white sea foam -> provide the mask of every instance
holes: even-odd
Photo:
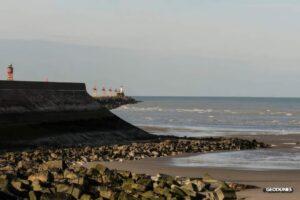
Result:
[[[224,110],[224,113],[234,114],[238,114],[238,112],[230,110]]]
[[[296,134],[300,134],[300,132],[292,131],[287,131],[279,130],[281,131],[269,130],[237,129],[217,127],[206,127],[186,126],[164,125],[150,124],[152,125],[146,124],[135,124],[138,126],[142,127],[146,127],[150,130],[152,126],[157,132],[157,128],[164,130],[164,131],[154,133],[159,135],[164,134],[177,136],[184,137],[184,136],[191,137],[199,137],[216,136],[237,135],[281,135]]]
[[[300,169],[300,152],[292,152],[277,150],[252,150],[248,151],[228,152],[215,153],[211,153],[193,156],[187,157],[176,157],[171,159],[171,164],[176,166],[191,167],[210,167],[233,168],[237,169],[258,170],[289,170]]]
[[[129,107],[125,105],[122,106],[118,109],[122,109],[125,110],[129,109]]]
[[[139,112],[140,111],[146,112],[144,111],[149,112],[161,112],[165,110],[159,107],[137,107],[131,106],[130,108],[129,106],[127,110]]]
[[[184,112],[199,113],[210,113],[214,111],[211,109],[200,109],[196,108],[190,109],[181,109],[179,108],[175,110],[178,112]]]
[[[152,121],[154,119],[151,117],[145,117],[146,120],[148,120]]]

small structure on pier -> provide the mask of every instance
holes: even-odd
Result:
[[[6,73],[7,71],[7,80],[11,80],[10,81],[14,80],[13,73],[14,73],[14,69],[11,63],[7,68]]]
[[[98,89],[96,85],[93,87],[93,97],[97,97],[98,95]]]
[[[117,90],[116,95],[118,97],[125,97],[124,87],[122,86]]]
[[[112,88],[109,88],[109,96],[112,97],[113,96],[113,92]]]
[[[102,90],[101,96],[98,96],[97,92],[97,88],[96,85],[93,89],[93,96],[96,97],[125,97],[124,87],[122,85],[118,90],[117,88],[113,90],[111,86],[108,90],[103,86],[101,92]]]
[[[102,87],[102,96],[106,96],[107,95],[106,92],[106,88],[104,87]]]

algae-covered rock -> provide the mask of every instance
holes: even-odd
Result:
[[[133,183],[131,187],[133,188],[131,189],[134,189],[138,191],[146,191],[147,187],[143,185],[135,183]]]
[[[42,182],[51,182],[55,179],[54,178],[53,174],[48,171],[44,171],[34,174],[30,175],[28,178],[28,180],[32,181],[32,182],[36,180],[38,180]]]
[[[196,197],[197,195],[197,189],[195,185],[192,184],[194,183],[191,183],[180,187],[181,190],[186,194],[191,197]]]
[[[81,188],[73,185],[72,188],[71,186],[67,192],[68,194],[72,195],[75,199],[79,199],[80,196],[82,192]]]
[[[68,194],[64,193],[45,193],[41,195],[40,200],[76,200],[75,198]]]
[[[108,171],[108,168],[101,164],[97,164],[94,168],[95,169],[101,174],[103,174]]]
[[[56,184],[55,188],[56,186],[56,192],[61,193],[67,193],[71,188],[72,187],[67,184],[61,183],[57,184]]]
[[[176,184],[178,183],[176,182],[174,177],[169,175],[163,174],[158,174],[157,177],[158,175],[158,180],[159,182],[163,182],[169,184],[169,185]]]
[[[148,191],[143,193],[140,195],[140,196],[146,199],[153,200],[158,199],[157,193],[156,195],[153,191]]]
[[[21,181],[23,180],[17,179],[15,179],[10,182],[10,186],[8,188],[10,192],[14,194],[22,197],[26,197],[27,199],[28,195],[28,192],[30,188],[29,183],[25,182]]]
[[[65,169],[63,174],[64,178],[71,179],[78,179],[78,175],[72,171],[71,171],[67,169]]]
[[[0,190],[5,191],[7,188],[9,181],[9,177],[6,175],[1,175],[0,178]]]
[[[39,180],[34,180],[31,184],[33,191],[42,191],[43,190],[43,186],[42,188],[41,184]]]
[[[92,196],[88,194],[83,194],[80,198],[80,200],[92,200]]]
[[[101,197],[103,197],[107,199],[114,199],[115,193],[116,192],[114,192],[110,189],[107,187],[102,186],[102,187],[99,188],[99,192]]]
[[[45,170],[43,171],[48,170],[63,169],[63,161],[61,160],[48,160],[50,161],[44,162],[44,163],[40,165],[40,170]]]
[[[202,180],[196,179],[194,181],[193,179],[190,183],[192,184],[192,187],[196,186],[198,192],[201,192],[205,190],[206,185]]]
[[[221,186],[216,189],[215,190],[214,192],[217,197],[218,200],[233,200],[237,198],[236,195],[235,191],[232,189],[227,187]]]
[[[142,178],[138,180],[137,183],[138,184],[143,185],[147,190],[151,190],[153,187],[153,181],[151,179],[147,178]]]
[[[30,191],[29,194],[29,200],[38,200],[39,198],[39,197],[35,191]]]
[[[178,198],[182,198],[183,200],[186,195],[187,197],[187,195],[181,188],[176,185],[171,185],[171,192]]]
[[[127,192],[122,191],[119,195],[118,200],[136,200],[139,199],[131,195],[126,193]]]
[[[157,194],[161,196],[163,196],[169,199],[170,198],[172,197],[171,190],[168,188],[155,187],[153,191]]]
[[[14,171],[14,169],[11,165],[7,165],[3,167],[0,167],[0,171],[6,171],[6,172],[10,171]]]
[[[132,178],[132,175],[130,171],[126,171],[118,170],[117,173],[118,173],[124,178],[129,179],[127,178]]]

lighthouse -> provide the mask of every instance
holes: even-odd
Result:
[[[97,97],[97,89],[98,91],[96,84],[93,88],[93,96],[96,97]]]
[[[113,92],[112,88],[109,88],[109,96],[113,96]]]
[[[120,86],[119,92],[122,94],[124,94],[124,86]]]
[[[7,72],[6,70],[7,74],[7,80],[13,81],[11,80],[15,79],[13,77],[14,69],[11,63],[7,68]]]
[[[120,87],[116,95],[118,96],[116,97],[125,97],[124,88],[125,87],[121,86]]]
[[[106,93],[106,88],[104,87],[102,87],[102,95],[104,98],[107,94]]]

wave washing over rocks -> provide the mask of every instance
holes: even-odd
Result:
[[[39,199],[43,200],[50,199],[79,199],[83,200],[90,199],[178,199],[236,199],[235,191],[247,188],[252,188],[253,186],[242,185],[233,183],[227,183],[215,180],[207,175],[202,178],[194,178],[174,177],[166,175],[149,176],[145,174],[137,174],[125,171],[110,170],[99,164],[94,167],[89,167],[89,162],[101,161],[128,160],[135,160],[147,157],[157,157],[187,153],[207,152],[225,150],[255,149],[267,147],[267,145],[257,142],[234,138],[205,138],[203,139],[179,139],[150,141],[142,143],[134,143],[127,145],[117,145],[94,147],[59,149],[39,149],[28,151],[3,153],[0,157],[0,199]]]

